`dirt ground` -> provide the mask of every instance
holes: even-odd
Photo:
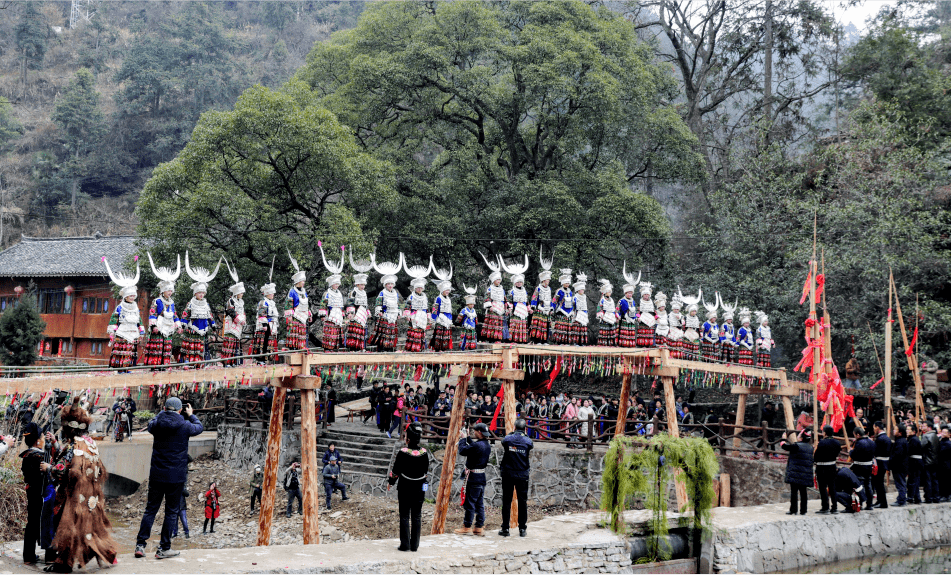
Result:
[[[179,526],[179,536],[173,543],[174,548],[229,548],[254,546],[257,538],[258,510],[250,511],[249,473],[235,471],[223,462],[204,455],[190,465],[188,488],[188,517],[190,525],[190,539],[184,539],[184,529]],[[322,542],[398,538],[398,506],[396,500],[351,492],[349,501],[341,502],[339,493],[333,496],[331,512],[325,509],[324,495],[321,488],[320,497],[321,508],[319,525]],[[136,535],[147,498],[147,485],[143,485],[134,495],[107,500],[107,509],[113,519],[115,533],[122,553],[134,550]],[[283,490],[278,488],[272,532],[272,544],[302,544],[303,523],[295,505],[291,519],[284,516],[287,498]],[[204,494],[212,480],[217,481],[220,492],[221,515],[216,522],[214,534],[202,534],[204,519]],[[536,521],[547,515],[558,514],[585,510],[559,506],[539,507],[530,506],[529,521]],[[455,500],[450,506],[446,526],[450,530],[462,526],[463,510]],[[486,510],[486,529],[497,530],[501,523],[501,509],[489,506]],[[435,504],[425,502],[422,513],[423,535],[430,534]],[[165,511],[160,510],[152,530],[151,545],[156,545]]]

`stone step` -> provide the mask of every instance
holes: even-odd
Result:
[[[331,442],[335,444],[336,448],[349,452],[369,450],[372,451],[391,451],[394,441],[385,437],[381,439],[372,441],[352,439],[337,439],[322,437],[317,442],[318,448],[326,449]]]

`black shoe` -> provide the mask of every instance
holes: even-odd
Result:
[[[525,528],[520,528],[519,531],[519,536],[522,537],[526,537],[527,531],[527,529]]]
[[[510,534],[509,529],[506,528],[502,528],[498,533],[498,535],[502,537],[506,537],[510,536]]]
[[[409,548],[405,548],[401,546],[397,548],[398,551],[405,552],[409,552],[410,550]]]
[[[798,513],[795,511],[790,511],[786,512],[786,515],[795,515]]]
[[[921,500],[917,500],[912,503],[916,505],[921,505],[923,502]]]
[[[863,509],[865,509],[865,511],[871,511],[875,509],[875,507],[871,506],[867,506]]]
[[[830,514],[830,511],[827,509],[821,509],[815,512],[817,514],[821,514],[825,515],[826,514]]]
[[[830,512],[830,514],[837,514],[840,512],[836,509],[832,509]]]
[[[351,499],[350,497],[344,497],[343,496],[342,501],[347,501]]]
[[[880,509],[886,509],[888,508],[888,504],[886,503],[881,503],[877,504],[873,507]]]
[[[801,510],[800,515],[806,515],[807,513],[806,511],[802,511]]]
[[[907,503],[905,502],[897,502],[893,504],[893,506],[898,507],[903,507],[907,505]]]
[[[190,539],[190,534],[188,533],[185,534],[185,539]]]

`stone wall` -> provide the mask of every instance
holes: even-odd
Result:
[[[789,490],[788,485],[784,483],[786,462],[755,460],[733,457],[718,457],[721,473],[729,474],[731,485],[731,506],[738,507],[775,503],[789,500]],[[810,497],[817,496],[816,490]]]
[[[750,572],[763,573],[781,571],[802,572],[815,565],[832,562],[889,554],[900,554],[919,546],[937,546],[951,544],[951,504],[921,505],[853,514],[821,515],[810,514],[787,519],[776,510],[768,510],[772,515],[784,518],[768,520],[758,509],[747,508],[747,513],[756,513],[761,522],[742,521],[728,527],[715,517],[716,528],[713,535],[712,557],[701,559],[701,566],[708,564],[714,573]]]
[[[266,458],[267,442],[267,429],[259,427],[245,427],[233,424],[222,424],[217,431],[217,439],[215,449],[216,456],[224,461],[234,469],[251,471],[255,465],[263,466]],[[290,429],[284,428],[282,435],[282,442],[279,466],[281,476],[294,458],[299,458],[301,445],[300,428]]]

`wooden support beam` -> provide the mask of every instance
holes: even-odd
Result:
[[[729,474],[720,473],[719,482],[720,487],[719,492],[720,497],[719,500],[719,505],[722,507],[731,507],[731,479]]]
[[[500,351],[493,350],[482,352],[432,352],[410,353],[355,353],[349,352],[313,354],[309,356],[310,366],[359,365],[392,365],[396,364],[423,365],[468,364],[494,364],[500,362],[502,358]]]
[[[458,439],[463,425],[465,413],[465,403],[468,392],[470,377],[466,375],[460,375],[456,387],[446,440],[446,448],[444,452],[439,487],[437,494],[431,534],[436,535],[445,533],[445,526],[448,509],[451,499],[451,492],[456,460],[458,452]]]
[[[259,530],[257,542],[257,546],[269,546],[271,537],[271,531],[276,493],[280,454],[281,452],[283,413],[287,389],[282,387],[275,385],[270,417],[268,439],[259,516]]]
[[[750,377],[761,378],[771,380],[783,380],[785,377],[785,369],[763,368],[764,367],[734,364],[724,364],[678,359],[670,359],[662,363],[664,367],[680,369],[684,369]],[[652,374],[649,367],[648,374]]]
[[[311,391],[320,389],[322,384],[322,379],[320,376],[306,375],[299,375],[292,378],[281,380],[281,387],[284,387],[288,389],[307,390],[311,390]]]
[[[525,355],[529,356],[542,355],[547,356],[568,355],[626,357],[661,357],[661,348],[623,348],[603,346],[587,346],[553,345],[549,344],[539,345],[514,345],[518,356]],[[493,346],[493,352],[512,347],[506,344],[497,344]]]
[[[626,422],[626,418],[629,407],[629,399],[631,388],[632,376],[629,370],[625,370],[622,375],[622,384],[619,401],[619,409],[616,422],[615,433],[615,437],[623,436],[625,434]],[[625,363],[628,361],[625,358]]]
[[[677,513],[685,513],[689,501],[686,486],[686,482],[683,469],[678,467],[673,470],[675,489],[675,494],[677,509]]]
[[[666,411],[667,418],[668,434],[674,437],[680,437],[679,428],[678,415],[676,407],[676,401],[674,387],[675,379],[672,377],[661,377],[664,388]]]
[[[516,413],[516,401],[514,380],[508,379],[502,380],[504,392],[504,406],[505,426],[506,434],[512,433],[515,429]],[[502,351],[502,363],[503,368],[510,369],[514,367],[515,357],[515,353],[514,349],[509,348]],[[513,496],[511,505],[510,528],[518,528],[518,504],[517,497]]]
[[[741,442],[739,435],[742,433],[742,427],[744,424],[745,413],[747,400],[747,394],[740,394],[738,398],[738,404],[733,437],[733,445],[734,449],[739,449]]]
[[[320,378],[311,376],[299,376],[297,379],[315,380],[316,387],[301,388],[301,455],[303,498],[304,513],[303,518],[303,541],[305,545],[319,544],[319,523],[318,519],[319,507],[319,489],[323,484],[321,471],[318,467],[316,455],[316,391],[320,386]]]
[[[771,388],[765,388],[749,387],[741,385],[733,385],[731,388],[731,393],[737,395],[768,395],[784,397],[794,397],[799,394],[799,390],[794,387],[789,387],[785,388],[781,387]]]
[[[889,301],[887,306],[888,312],[885,328],[885,379],[884,383],[885,387],[884,397],[886,426],[888,437],[892,437],[892,424],[893,416],[891,398],[892,358],[892,305],[894,300],[893,287],[894,283],[893,279],[893,275],[890,270],[889,281]]]
[[[795,429],[795,417],[790,397],[784,396],[782,399],[782,403],[785,416],[786,424],[786,430]]]
[[[465,364],[450,365],[449,376],[461,376],[468,374],[470,378],[475,378],[479,377],[495,379],[511,379],[517,381],[522,381],[525,377],[525,371],[520,369],[490,368],[473,367]]]

